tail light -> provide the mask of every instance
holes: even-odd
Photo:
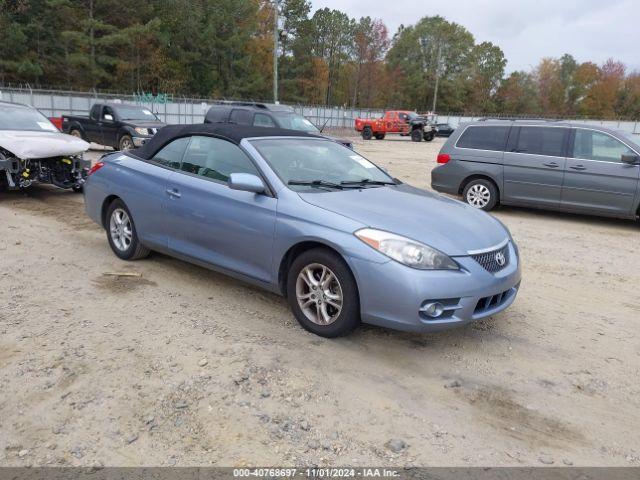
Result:
[[[445,164],[449,162],[451,158],[449,154],[441,153],[437,156],[437,163],[440,164]]]
[[[88,173],[88,176],[92,175],[94,173],[104,166],[106,164],[103,162],[98,162],[92,166]]]

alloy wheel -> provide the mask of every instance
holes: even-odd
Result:
[[[131,219],[126,211],[120,208],[116,208],[112,213],[110,220],[110,233],[113,243],[117,249],[123,252],[127,251],[130,247],[132,242],[133,234]]]
[[[491,193],[489,189],[484,185],[480,184],[476,184],[469,188],[466,197],[467,203],[474,207],[479,209],[483,208],[487,206],[491,198]]]
[[[318,263],[313,263],[303,268],[298,275],[296,282],[296,296],[298,304],[304,315],[312,322],[319,325],[329,325],[335,322],[338,318],[342,310],[343,302],[343,294],[341,285],[336,275],[327,267]]]

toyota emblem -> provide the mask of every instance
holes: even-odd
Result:
[[[499,252],[495,254],[495,259],[497,263],[500,267],[504,266],[506,262],[506,258],[503,252]]]

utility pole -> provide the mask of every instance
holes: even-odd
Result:
[[[432,111],[435,115],[437,103],[437,98],[440,72],[441,54],[442,45],[440,41],[438,44],[438,48],[436,64],[435,73],[435,83],[433,100]]]
[[[273,39],[274,43],[273,50],[273,91],[274,103],[278,103],[278,57],[279,35],[279,27],[278,12],[280,0],[274,0],[274,24]]]

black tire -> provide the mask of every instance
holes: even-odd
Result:
[[[411,140],[414,142],[421,142],[423,139],[423,133],[421,129],[417,128],[412,130],[411,135]]]
[[[491,181],[486,179],[478,178],[479,179],[474,179],[467,183],[463,191],[463,198],[466,203],[476,208],[486,211],[491,211],[497,206],[499,199],[499,192],[495,184]],[[485,192],[487,196],[485,198]]]
[[[380,134],[376,134],[375,137],[376,140],[383,140],[385,138],[385,134],[383,133],[378,133]]]
[[[433,132],[431,132],[424,135],[424,140],[428,142],[431,142],[434,138],[435,136]]]
[[[84,136],[81,131],[77,128],[71,128],[68,134],[73,136],[84,140],[85,139]]]
[[[142,245],[138,238],[133,218],[126,205],[122,200],[116,199],[108,206],[105,222],[105,227],[109,244],[114,254],[123,260],[137,260],[147,257],[150,253],[150,249]],[[131,238],[128,247],[122,248],[116,245],[116,241],[111,231],[111,221],[113,214],[118,211],[124,211],[127,215],[130,222],[130,228]]]
[[[78,193],[82,193],[83,191],[83,185],[73,185],[72,188],[73,192]]]
[[[356,328],[360,323],[360,312],[359,297],[356,282],[349,268],[342,258],[331,250],[320,248],[316,248],[302,253],[292,263],[289,269],[287,279],[287,298],[294,315],[303,328],[317,335],[327,338],[333,338],[346,335]],[[339,313],[333,309],[333,313],[338,315],[328,324],[322,325],[314,322],[307,316],[298,302],[297,287],[299,274],[306,268],[315,265],[328,268],[337,280],[339,288],[342,294],[342,307]],[[319,307],[315,311],[320,316]],[[309,309],[314,309],[316,305],[312,305]],[[326,309],[333,308],[326,305]],[[309,290],[309,295],[313,294]]]
[[[124,134],[120,139],[118,143],[118,148],[120,151],[124,151],[129,150],[135,148],[135,146],[133,143],[132,137],[130,135]]]
[[[371,140],[373,136],[373,133],[371,127],[365,127],[362,132],[362,136],[363,140]]]

